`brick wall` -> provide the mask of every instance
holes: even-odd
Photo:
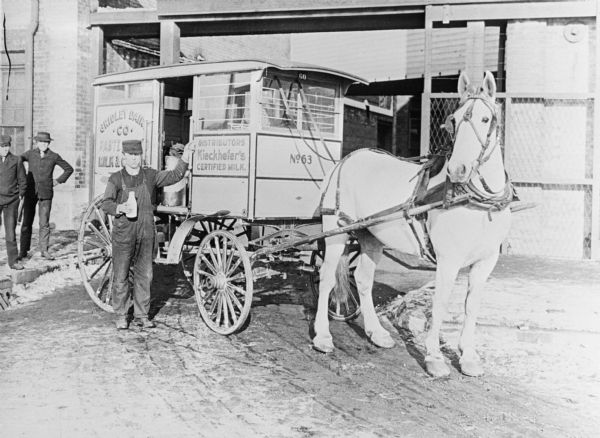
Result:
[[[68,182],[55,188],[55,200],[51,220],[60,229],[77,228],[82,209],[87,203],[87,146],[91,128],[90,72],[89,68],[91,52],[89,38],[89,32],[86,28],[89,11],[88,0],[41,0],[40,4],[39,17],[40,24],[35,38],[34,61],[34,108],[33,127],[34,133],[38,131],[49,131],[54,140],[50,147],[58,153],[74,167],[75,172]]]

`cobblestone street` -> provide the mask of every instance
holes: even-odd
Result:
[[[479,343],[487,373],[482,379],[465,378],[454,368],[450,379],[432,380],[422,369],[422,354],[391,326],[398,346],[390,350],[377,349],[367,341],[359,321],[351,324],[331,323],[337,350],[329,356],[311,350],[309,329],[314,310],[305,275],[291,273],[286,280],[276,278],[260,283],[248,327],[238,335],[223,337],[211,332],[200,319],[191,291],[177,267],[157,266],[153,292],[158,329],[152,331],[132,330],[116,332],[111,315],[96,308],[79,284],[64,287],[39,301],[0,313],[0,362],[3,408],[0,412],[0,429],[5,437],[49,437],[202,437],[417,436],[593,436],[598,427],[598,348],[600,337],[598,327],[600,268],[597,263],[547,262],[511,257],[501,259],[484,300]],[[396,293],[416,289],[433,278],[433,271],[409,270],[387,261],[378,272],[375,296],[381,310]],[[444,333],[450,346],[455,341],[465,278],[460,278]]]

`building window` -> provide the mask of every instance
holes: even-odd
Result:
[[[24,106],[25,98],[25,79],[24,66],[20,65],[11,67],[9,76],[9,69],[7,65],[1,65],[2,74],[0,104],[0,133],[12,136],[12,145],[11,152],[16,155],[22,153],[26,150],[24,138],[24,132],[25,110]]]

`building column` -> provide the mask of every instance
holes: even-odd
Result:
[[[160,64],[163,65],[175,64],[179,63],[180,47],[180,27],[173,21],[161,21],[160,26]]]
[[[465,70],[469,78],[474,85],[478,86],[482,83],[484,70],[485,36],[485,23],[482,21],[471,21],[467,23],[467,38],[466,45]]]
[[[594,100],[593,116],[594,120],[593,131],[593,146],[592,201],[591,224],[592,228],[591,233],[591,260],[600,260],[600,31],[599,27],[600,23],[600,3],[597,3],[595,22],[595,73],[594,88],[593,92]]]
[[[432,6],[428,4],[425,9],[424,46],[424,88],[422,96],[421,113],[421,128],[420,155],[428,155],[430,147],[430,131],[431,109],[432,77],[432,48],[433,26],[433,22],[431,18]]]

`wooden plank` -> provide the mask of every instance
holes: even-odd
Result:
[[[600,21],[600,2],[596,8],[595,33],[595,68],[594,95],[595,93],[593,116],[594,120],[593,127],[593,180],[592,189],[591,234],[591,257],[594,261],[600,259],[600,31],[599,27]]]
[[[464,70],[467,74],[473,84],[477,86],[481,83],[483,78],[485,45],[485,25],[483,21],[470,21],[467,25],[467,32]]]
[[[115,10],[94,12],[90,13],[90,26],[115,25],[138,24],[158,23],[158,16],[156,10],[140,9],[136,10],[129,9],[125,10]]]
[[[103,74],[105,71],[105,61],[104,56],[105,42],[103,29],[100,27],[94,27],[92,30],[91,42],[91,46],[92,54],[90,62],[91,62],[91,72],[93,76],[97,76]]]
[[[595,93],[563,93],[541,92],[523,93],[525,92],[497,92],[497,98],[528,98],[543,99],[566,100],[574,100],[595,99]],[[456,93],[448,93],[440,92],[438,93],[432,93],[432,98],[457,98],[460,96]]]
[[[238,13],[244,14],[255,13],[271,13],[281,11],[312,11],[316,10],[357,9],[396,8],[419,7],[423,10],[426,2],[422,0],[404,0],[400,2],[396,0],[304,0],[300,3],[296,0],[205,0],[201,1],[193,0],[157,0],[157,13],[162,16],[205,15],[227,14]]]
[[[422,95],[421,116],[421,127],[420,150],[420,155],[425,155],[429,153],[430,134],[431,105],[432,77],[432,51],[433,29],[433,21],[429,18],[432,8],[431,6],[427,6],[426,11],[424,41],[424,91]]]
[[[180,47],[180,34],[181,34],[179,26],[173,21],[164,21],[160,23],[160,65],[170,65],[179,63]]]
[[[510,20],[523,19],[556,18],[594,17],[596,13],[596,1],[586,0],[588,1],[538,2],[524,2],[512,3],[500,2],[485,4],[458,4],[447,7],[440,5],[432,5],[431,18],[435,22],[446,21]]]

